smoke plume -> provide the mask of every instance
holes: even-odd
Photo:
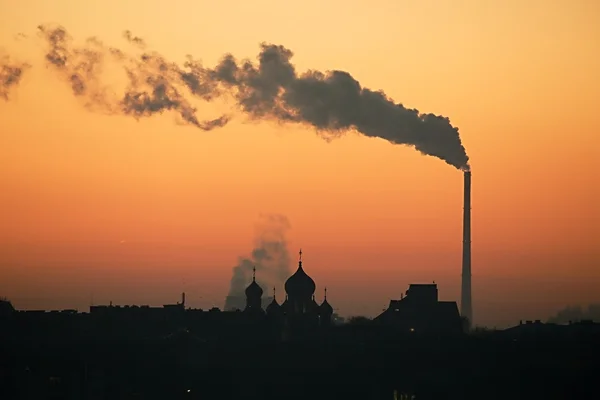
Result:
[[[225,305],[226,310],[237,307],[235,303],[236,299],[245,298],[245,290],[252,280],[253,268],[256,268],[256,280],[263,290],[263,297],[271,296],[271,287],[283,284],[290,274],[290,258],[287,246],[286,236],[291,226],[286,216],[275,214],[261,215],[260,220],[256,227],[255,245],[249,257],[240,257],[237,264],[233,269],[228,296]]]
[[[269,118],[281,121],[290,121],[308,124],[316,128],[321,135],[328,139],[338,136],[353,128],[366,136],[382,138],[392,143],[412,146],[422,153],[437,157],[458,168],[468,169],[468,157],[459,137],[458,129],[452,126],[448,118],[431,114],[421,114],[417,109],[409,109],[387,97],[384,92],[364,88],[348,72],[335,70],[325,73],[318,71],[309,71],[299,75],[291,62],[292,51],[282,46],[262,43],[257,66],[248,61],[237,62],[232,55],[226,55],[218,66],[212,71],[212,78],[234,91],[239,107],[252,117],[258,119]]]
[[[564,309],[560,310],[553,316],[548,319],[548,323],[567,324],[570,322],[578,322],[584,320],[591,320],[595,322],[600,322],[600,303],[593,304],[589,304],[585,310],[582,306],[565,307]]]
[[[106,48],[101,41],[94,37],[87,38],[83,47],[77,47],[73,45],[71,36],[61,27],[52,28],[44,26],[38,26],[38,33],[46,43],[47,49],[45,57],[48,66],[54,69],[64,81],[69,84],[74,95],[86,99],[86,107],[96,111],[100,111],[112,114],[116,111],[114,107],[115,100],[109,88],[102,85],[101,76],[107,57],[111,57],[113,61],[120,61],[124,56],[120,50]]]
[[[25,71],[31,66],[29,64],[17,62],[13,60],[7,55],[0,55],[0,97],[6,101],[10,99],[10,91],[19,84]]]
[[[363,87],[349,72],[336,70],[325,72],[311,70],[299,74],[291,61],[294,52],[280,45],[262,43],[256,62],[249,60],[239,60],[227,53],[214,68],[205,67],[201,62],[190,56],[182,66],[167,60],[158,53],[145,51],[137,55],[132,55],[117,49],[104,47],[96,38],[89,39],[83,48],[74,47],[71,39],[64,28],[40,26],[39,29],[48,47],[46,61],[70,82],[73,93],[77,96],[85,96],[93,105],[101,105],[103,110],[136,118],[147,117],[167,111],[176,112],[182,121],[207,131],[224,126],[231,119],[228,114],[212,120],[199,119],[198,110],[192,105],[191,96],[208,102],[220,97],[234,100],[238,109],[251,119],[304,124],[315,128],[319,135],[328,140],[338,137],[351,130],[355,130],[366,136],[381,138],[393,144],[411,146],[423,154],[436,157],[459,169],[469,170],[469,160],[457,129],[447,117],[418,111],[395,102],[383,92]],[[101,66],[108,60],[119,63],[124,69],[129,83],[124,94],[111,100],[98,81]],[[123,35],[126,40],[140,50],[146,49],[145,41],[126,30]]]

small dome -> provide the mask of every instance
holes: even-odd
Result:
[[[331,305],[328,302],[326,298],[325,298],[323,302],[320,306],[319,308],[320,308],[321,313],[327,315],[327,314],[331,314],[333,313],[333,309]]]
[[[267,306],[266,311],[269,314],[273,314],[277,313],[281,310],[281,306],[278,303],[275,298],[274,298],[271,303]]]
[[[299,266],[297,270],[285,283],[285,288],[286,292],[289,296],[296,297],[309,297],[313,295],[315,291],[316,287],[314,280],[309,276],[305,272],[302,267],[302,261],[300,257]]]
[[[263,291],[263,289],[258,285],[254,279],[253,279],[252,283],[247,287],[245,291],[246,297],[251,298],[257,298],[262,297]]]

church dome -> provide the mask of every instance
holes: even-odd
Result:
[[[252,283],[247,287],[245,291],[246,297],[251,298],[258,298],[262,297],[263,291],[263,289],[258,285],[254,279],[253,279]]]
[[[267,306],[266,311],[269,314],[274,314],[279,312],[281,308],[281,307],[276,300],[277,299],[273,299],[271,303]]]
[[[254,266],[253,271],[253,275],[251,284],[246,288],[245,293],[247,298],[261,298],[263,293],[263,289],[256,283],[256,269]]]
[[[322,314],[332,314],[333,312],[333,308],[328,302],[326,298],[320,306],[320,310]]]
[[[301,257],[302,251],[300,251],[300,257],[299,266],[297,270],[285,283],[285,289],[287,294],[292,297],[309,297],[313,295],[315,291],[316,287],[314,280],[309,276],[305,272],[302,267],[302,262]]]
[[[275,288],[273,288],[273,298],[270,304],[267,306],[265,311],[269,314],[276,314],[280,312],[282,308],[282,306],[277,302],[275,292]]]
[[[322,315],[329,315],[333,314],[333,307],[328,303],[327,298],[327,289],[325,286],[324,293],[324,299],[322,303],[319,307],[319,310]]]

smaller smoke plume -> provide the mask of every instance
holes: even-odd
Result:
[[[262,215],[256,228],[257,234],[255,241],[255,246],[251,253],[250,257],[241,257],[233,270],[228,296],[225,305],[226,310],[236,307],[235,298],[245,298],[245,290],[252,280],[253,268],[256,268],[256,280],[263,290],[265,297],[269,295],[271,287],[283,284],[290,274],[290,257],[287,245],[286,235],[291,226],[286,216],[275,214]]]
[[[591,320],[596,322],[600,322],[600,303],[588,305],[587,310],[580,306],[566,307],[559,311],[555,315],[548,319],[548,323],[567,324],[570,322],[578,322],[584,320]]]
[[[14,61],[7,55],[0,55],[0,97],[6,101],[8,101],[10,97],[10,93],[20,82],[24,73],[30,66],[28,63],[21,63]]]

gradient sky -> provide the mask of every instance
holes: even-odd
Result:
[[[344,315],[374,315],[413,283],[437,281],[442,299],[459,301],[462,217],[462,174],[438,159],[423,156],[414,150],[351,133],[328,144],[307,127],[245,122],[242,116],[223,129],[206,132],[176,124],[169,114],[138,121],[89,113],[70,93],[68,86],[44,66],[40,42],[12,39],[18,32],[33,34],[38,23],[62,23],[79,42],[93,35],[112,45],[127,47],[120,35],[127,28],[166,57],[182,62],[189,53],[213,66],[225,52],[254,59],[263,40],[292,48],[297,69],[346,70],[368,88],[380,89],[408,107],[445,115],[459,128],[473,168],[473,295],[475,323],[502,326],[518,323],[519,319],[544,319],[565,305],[597,302],[600,282],[600,138],[600,121],[595,113],[600,102],[600,3],[593,0],[471,0],[280,1],[268,0],[243,1],[67,0],[0,0],[0,46],[3,51],[34,65],[8,102],[0,102],[0,292],[19,308],[87,308],[91,301],[159,305],[177,300],[184,289],[191,307],[222,306],[236,259],[251,252],[259,213],[282,213],[291,220],[290,251],[295,255],[302,246],[305,269],[317,282],[317,299],[327,284],[329,301]],[[218,115],[218,106],[197,103],[205,116]]]

